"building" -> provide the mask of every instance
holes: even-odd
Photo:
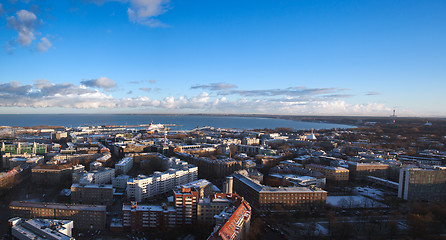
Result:
[[[446,200],[446,170],[434,169],[410,168],[401,169],[400,173],[398,193],[398,197],[410,201],[418,200],[431,201],[442,201]]]
[[[334,167],[322,165],[314,164],[307,164],[306,167],[307,169],[311,169],[311,170],[320,172],[325,175],[325,176],[327,180],[336,181],[348,181],[349,179],[349,170],[345,168],[341,167]]]
[[[102,185],[95,184],[81,185],[76,183],[71,185],[71,203],[82,204],[86,204],[109,205],[113,205],[113,195],[114,191],[113,186],[109,184],[105,185],[101,184]]]
[[[175,205],[177,224],[180,225],[189,225],[196,222],[197,214],[197,205],[199,198],[199,192],[193,189],[182,187],[174,190],[174,207]]]
[[[17,217],[9,220],[9,225],[11,232],[11,236],[16,239],[25,240],[42,240],[46,239],[57,240],[73,240],[72,235],[73,221],[69,220],[42,219],[24,219]]]
[[[121,173],[122,174],[126,174],[130,171],[133,166],[133,158],[129,157],[125,157],[116,164],[115,163],[115,167],[116,171]]]
[[[241,170],[243,162],[241,161],[229,158],[221,159],[213,159],[205,157],[195,157],[189,154],[185,153],[177,153],[177,157],[178,156],[183,159],[196,166],[198,166],[200,178],[212,179],[213,178],[222,178],[227,176],[231,174],[236,171]]]
[[[178,169],[170,169],[164,172],[156,172],[150,176],[140,175],[135,178],[129,179],[127,183],[127,197],[132,200],[135,200],[139,202],[145,199],[152,197],[156,195],[166,193],[173,190],[177,186],[181,185],[197,180],[198,168],[192,165],[183,165]]]
[[[43,157],[39,157],[35,156],[36,157],[28,157],[30,158],[23,157],[19,157],[9,158],[8,161],[8,169],[11,169],[17,166],[24,165],[22,164],[27,164],[33,166],[43,163],[44,159]]]
[[[29,143],[19,142],[15,143],[7,144],[4,142],[2,142],[1,151],[5,153],[20,154],[28,153],[31,154],[45,155],[47,152],[47,145],[45,144],[39,144],[35,142],[33,143]]]
[[[319,178],[308,176],[304,176],[289,174],[288,174],[273,173],[269,175],[269,181],[270,185],[273,181],[275,184],[273,185],[282,186],[295,186],[306,187],[310,187],[312,186],[321,188],[325,187],[326,179],[324,178]]]
[[[29,218],[27,219],[36,218],[44,218],[64,220],[73,220],[73,228],[81,230],[103,230],[106,226],[106,206],[100,205],[92,205],[70,204],[54,203],[13,201],[9,204],[10,216],[12,217]]]
[[[237,173],[233,173],[234,181],[234,192],[245,198],[255,210],[266,211],[276,207],[310,207],[324,205],[326,201],[327,192],[319,188],[313,187],[271,187],[262,185],[249,178]]]
[[[241,144],[244,145],[259,145],[260,143],[260,139],[256,138],[252,138],[246,137],[245,138],[241,140]]]
[[[24,166],[19,166],[15,167],[7,172],[1,172],[0,175],[0,193],[11,188],[20,183],[31,176],[31,167],[26,165],[22,165]]]
[[[202,224],[214,225],[216,220],[214,216],[218,215],[224,210],[236,201],[242,198],[236,194],[217,193],[210,197],[211,198],[206,198],[200,199],[197,205],[197,223]]]
[[[162,205],[164,206],[145,205],[137,204],[136,202],[132,202],[129,204],[123,204],[122,213],[123,218],[122,223],[123,229],[129,229],[132,231],[146,231],[152,228],[172,228],[176,226],[176,211],[174,207],[170,206]]]
[[[68,183],[71,181],[72,175],[72,164],[66,164],[54,165],[42,164],[38,165],[32,169],[32,180],[35,184],[43,186],[51,186]]]
[[[55,132],[51,133],[50,138],[53,140],[60,140],[64,138],[67,138],[68,137],[68,133],[66,132],[56,131],[58,132]]]
[[[82,178],[79,181],[79,183],[84,184],[107,184],[112,183],[112,181],[115,176],[115,169],[109,168],[98,168],[100,169],[90,171],[90,172],[84,174]]]
[[[20,164],[24,162],[22,161],[26,161],[22,159],[30,159],[30,162],[40,161],[40,157],[35,154],[26,153],[22,154],[10,153],[4,153],[1,155],[0,153],[0,156],[2,160],[2,168],[5,169],[11,169],[15,166],[18,166],[13,163],[11,167],[10,163],[11,161],[16,162]],[[37,157],[37,161],[36,159]]]
[[[209,197],[213,194],[214,186],[211,182],[205,179],[201,179],[188,183],[184,184],[178,187],[179,188],[188,188],[193,189],[193,190],[198,192],[198,197],[201,198]]]
[[[248,202],[242,199],[239,203],[227,208],[218,215],[215,216],[216,220],[216,225],[208,240],[222,240],[243,239],[248,235],[251,218],[251,207]]]
[[[120,175],[112,179],[112,182],[113,188],[120,189],[126,189],[127,185],[127,183],[130,177],[127,175]]]
[[[348,162],[349,176],[350,180],[365,180],[368,176],[372,176],[380,178],[386,178],[387,176],[388,171],[389,167],[387,164],[377,163],[364,163],[352,162]]]

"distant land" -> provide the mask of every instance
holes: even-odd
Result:
[[[313,115],[315,116],[303,115],[280,115],[258,114],[121,114],[124,115],[155,115],[178,116],[206,116],[229,117],[245,117],[268,118],[283,119],[288,120],[308,122],[318,122],[339,124],[352,125],[364,125],[369,122],[383,123],[391,121],[392,116],[330,116],[321,116]],[[427,122],[442,122],[446,123],[446,118],[442,117],[398,117],[397,115],[396,120],[398,121],[407,123],[416,121]]]

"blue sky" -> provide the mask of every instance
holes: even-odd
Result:
[[[390,1],[314,1],[246,0],[242,1],[176,0],[142,0],[50,1],[16,0],[0,2],[0,113],[243,113],[305,115],[368,115],[389,116],[394,108],[399,116],[446,116],[446,1]]]

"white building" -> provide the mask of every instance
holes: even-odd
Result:
[[[164,172],[156,172],[150,176],[140,175],[133,179],[129,179],[127,183],[127,194],[128,198],[134,199],[139,202],[143,199],[149,198],[158,194],[166,193],[174,189],[175,186],[181,185],[197,180],[198,171],[198,167],[191,165],[183,165],[178,169],[170,169]]]
[[[97,170],[91,171],[85,174],[84,175],[79,181],[79,183],[84,185],[91,184],[107,184],[112,182],[112,180],[115,176],[115,169],[109,168],[102,168]]]
[[[123,174],[127,174],[133,166],[133,158],[131,157],[125,157],[116,164],[115,163],[115,167],[116,171],[120,171]]]

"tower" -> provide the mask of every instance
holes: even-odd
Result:
[[[397,110],[393,109],[393,113],[391,117],[391,123],[394,124],[396,123],[396,111]]]
[[[226,176],[226,181],[224,183],[224,193],[228,194],[232,194],[233,192],[233,178],[232,176],[228,176],[227,178]]]

